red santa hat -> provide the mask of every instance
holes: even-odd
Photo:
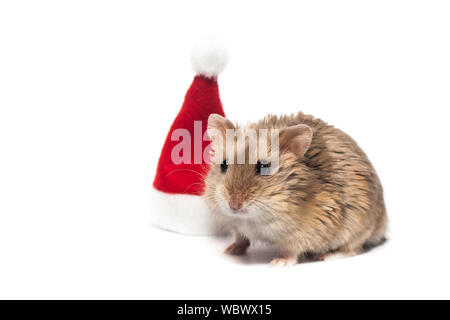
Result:
[[[207,39],[196,44],[193,49],[191,57],[192,66],[196,75],[185,97],[184,102],[169,131],[161,152],[153,185],[152,208],[152,223],[160,228],[181,233],[200,235],[213,234],[218,231],[211,218],[211,214],[202,196],[205,188],[204,180],[209,170],[209,166],[203,156],[210,142],[202,139],[206,131],[208,118],[212,114],[225,115],[220,100],[217,79],[218,74],[224,69],[228,61],[228,52],[221,42],[215,39]]]

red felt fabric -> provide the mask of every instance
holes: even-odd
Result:
[[[194,121],[202,121],[202,136],[207,128],[207,122],[209,115],[214,113],[225,116],[219,95],[217,80],[203,77],[198,75],[194,79],[189,89],[186,94],[184,102],[169,131],[162,149],[153,186],[158,190],[168,193],[187,194],[200,195],[204,193],[204,179],[210,167],[202,160],[202,164],[194,164]],[[183,128],[188,130],[191,134],[191,164],[176,164],[172,162],[171,155],[173,147],[182,141],[171,141],[171,136],[173,131],[179,128]],[[209,144],[208,140],[202,143],[202,152]]]

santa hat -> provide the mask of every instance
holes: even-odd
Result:
[[[152,223],[160,228],[186,234],[204,235],[217,233],[217,229],[212,220],[211,214],[202,196],[205,188],[204,180],[209,170],[209,166],[203,157],[205,149],[209,146],[209,141],[202,141],[207,127],[208,117],[212,114],[225,115],[220,100],[217,79],[218,74],[224,69],[228,61],[228,55],[227,51],[221,42],[215,39],[206,39],[194,46],[191,57],[192,66],[196,75],[185,97],[184,102],[169,131],[161,152],[153,185],[152,210]],[[186,154],[184,149],[180,153],[180,146],[190,147],[190,151]],[[185,140],[186,135],[190,136],[190,140]],[[174,160],[174,156],[179,158]]]

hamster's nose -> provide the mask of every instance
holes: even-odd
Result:
[[[229,202],[229,206],[233,211],[237,211],[241,209],[243,204],[243,196],[239,194],[235,195],[232,195],[230,198]]]

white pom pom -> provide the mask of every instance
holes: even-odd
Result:
[[[229,59],[229,55],[227,50],[223,42],[216,38],[212,37],[208,37],[201,40],[197,41],[194,45],[192,49],[191,56],[191,61],[193,70],[198,74],[211,78],[215,77],[224,70],[227,64]]]

